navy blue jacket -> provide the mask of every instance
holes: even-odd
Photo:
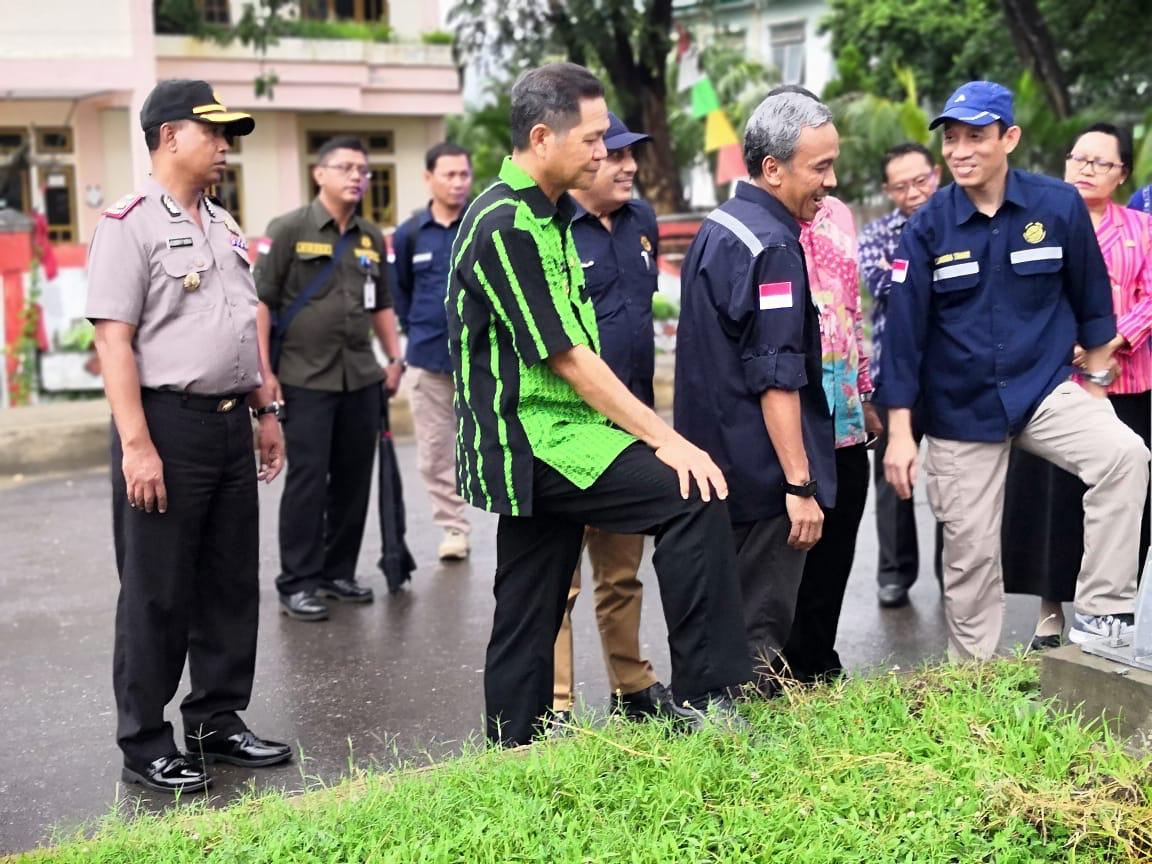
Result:
[[[653,295],[657,288],[657,226],[655,214],[646,202],[632,199],[615,212],[611,233],[606,229],[597,217],[578,205],[572,224],[572,234],[581,262],[588,292],[595,308],[600,339],[600,355],[633,394],[650,406],[654,405],[653,386],[655,351],[652,308]]]
[[[978,212],[962,188],[953,184],[941,190],[909,220],[893,261],[879,400],[890,407],[920,407],[919,421],[927,435],[953,440],[997,443],[1021,432],[1042,400],[1072,373],[1071,358],[1075,342],[1089,349],[1107,343],[1116,333],[1109,278],[1087,209],[1075,188],[1057,180],[1013,169],[1008,172],[1005,200],[993,218]]]
[[[451,249],[460,224],[459,218],[446,228],[434,220],[429,206],[403,223],[394,234],[392,240],[396,276],[393,295],[397,318],[408,339],[406,357],[408,364],[431,371],[448,374],[452,369],[449,357],[447,319],[445,307],[451,258]]]
[[[682,264],[681,313],[677,336],[674,421],[677,430],[708,453],[726,475],[730,491],[728,502],[733,523],[769,519],[784,513],[783,472],[764,423],[760,397],[769,389],[799,391],[804,445],[812,480],[817,480],[817,499],[824,509],[834,505],[836,481],[833,424],[823,388],[819,316],[811,297],[803,252],[799,242],[800,224],[776,198],[750,183],[739,183],[734,197],[708,216],[692,243]]]

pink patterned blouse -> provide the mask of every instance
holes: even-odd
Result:
[[[1129,342],[1129,347],[1116,353],[1121,373],[1109,389],[1109,394],[1134,394],[1152,390],[1152,343],[1148,340],[1152,329],[1152,216],[1125,208],[1114,202],[1110,202],[1096,231],[1097,237],[1112,284],[1113,302],[1117,320],[1117,331]]]

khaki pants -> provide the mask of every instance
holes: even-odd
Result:
[[[639,636],[643,587],[636,575],[643,558],[644,536],[609,533],[590,528],[585,531],[585,543],[592,565],[595,607],[602,648],[612,693],[630,694],[646,689],[657,681],[650,664],[640,653]],[[570,614],[581,589],[581,568],[578,564],[573,576],[566,609],[555,645],[554,658],[554,693],[553,706],[555,710],[571,710],[574,695],[573,640]]]
[[[414,367],[410,370],[413,381],[411,393],[411,407],[418,453],[418,468],[432,503],[434,523],[443,529],[453,529],[466,534],[472,529],[465,515],[466,503],[456,492],[455,482],[457,426],[453,403],[454,389],[452,376]]]
[[[1073,607],[1082,614],[1099,615],[1134,612],[1141,522],[1149,478],[1149,452],[1138,436],[1117,418],[1109,401],[1090,397],[1079,385],[1070,381],[1059,385],[1040,405],[1031,421],[1015,439],[999,443],[964,442],[928,437],[924,464],[929,502],[938,521],[944,525],[943,566],[949,657],[954,660],[989,657],[995,652],[1001,632],[1004,603],[1000,555],[1000,540],[1005,481],[1010,446],[1018,446],[1078,476],[1089,488],[1084,497],[1084,551]]]

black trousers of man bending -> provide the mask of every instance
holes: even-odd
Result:
[[[181,704],[185,735],[192,740],[209,735],[225,738],[247,729],[237,713],[247,708],[253,684],[258,620],[258,496],[251,421],[243,400],[228,413],[215,412],[216,398],[198,397],[183,400],[180,393],[144,391],[142,402],[150,435],[162,462],[169,509],[163,514],[129,506],[122,469],[123,451],[114,425],[111,434],[111,468],[114,540],[120,585],[115,622],[113,682],[118,714],[117,737],[126,761],[137,767],[177,751],[172,727],[164,718],[165,707],[176,693],[187,657],[191,690]]]
[[[654,561],[668,630],[672,670],[671,687],[676,700],[701,704],[730,687],[749,682],[751,673],[740,607],[740,592],[727,508],[723,501],[702,502],[695,486],[688,501],[680,496],[678,475],[642,443],[629,446],[587,490],[581,490],[548,465],[536,459],[532,517],[501,516],[497,536],[496,609],[484,672],[488,739],[510,747],[530,742],[551,706],[553,689],[553,650],[586,525],[617,533],[641,533],[655,535]]]

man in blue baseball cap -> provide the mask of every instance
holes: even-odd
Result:
[[[995,82],[972,81],[955,90],[929,128],[944,125],[942,154],[956,182],[935,194],[908,222],[891,268],[888,318],[882,364],[880,401],[889,407],[889,441],[884,463],[886,477],[902,498],[910,497],[917,474],[918,447],[912,435],[911,412],[916,405],[927,445],[924,463],[930,505],[944,528],[943,565],[949,655],[954,659],[987,658],[998,648],[1003,612],[1000,540],[1005,480],[1011,446],[1018,446],[1077,475],[1090,488],[1084,497],[1085,551],[1077,584],[1071,640],[1077,642],[1132,634],[1140,527],[1149,474],[1148,449],[1117,417],[1104,396],[1112,377],[1108,344],[1116,333],[1110,282],[1087,209],[1076,189],[1062,182],[1008,167],[1022,132],[1014,123],[1012,93]],[[1076,345],[1086,350],[1082,384],[1070,379]]]
[[[601,358],[636,397],[652,408],[655,353],[652,304],[657,285],[658,226],[652,206],[635,196],[634,185],[638,167],[633,148],[651,136],[630,130],[616,114],[608,112],[609,126],[603,139],[607,153],[590,188],[570,191],[576,205],[571,231],[599,328]],[[656,676],[648,659],[642,655],[639,636],[643,587],[636,574],[643,560],[644,536],[639,534],[620,534],[588,528],[584,537],[592,569],[596,615],[608,674],[613,710],[633,720],[672,714],[670,693]],[[553,711],[563,718],[573,705],[574,681],[571,611],[581,588],[581,572],[578,564],[568,595],[568,603],[555,646]]]

